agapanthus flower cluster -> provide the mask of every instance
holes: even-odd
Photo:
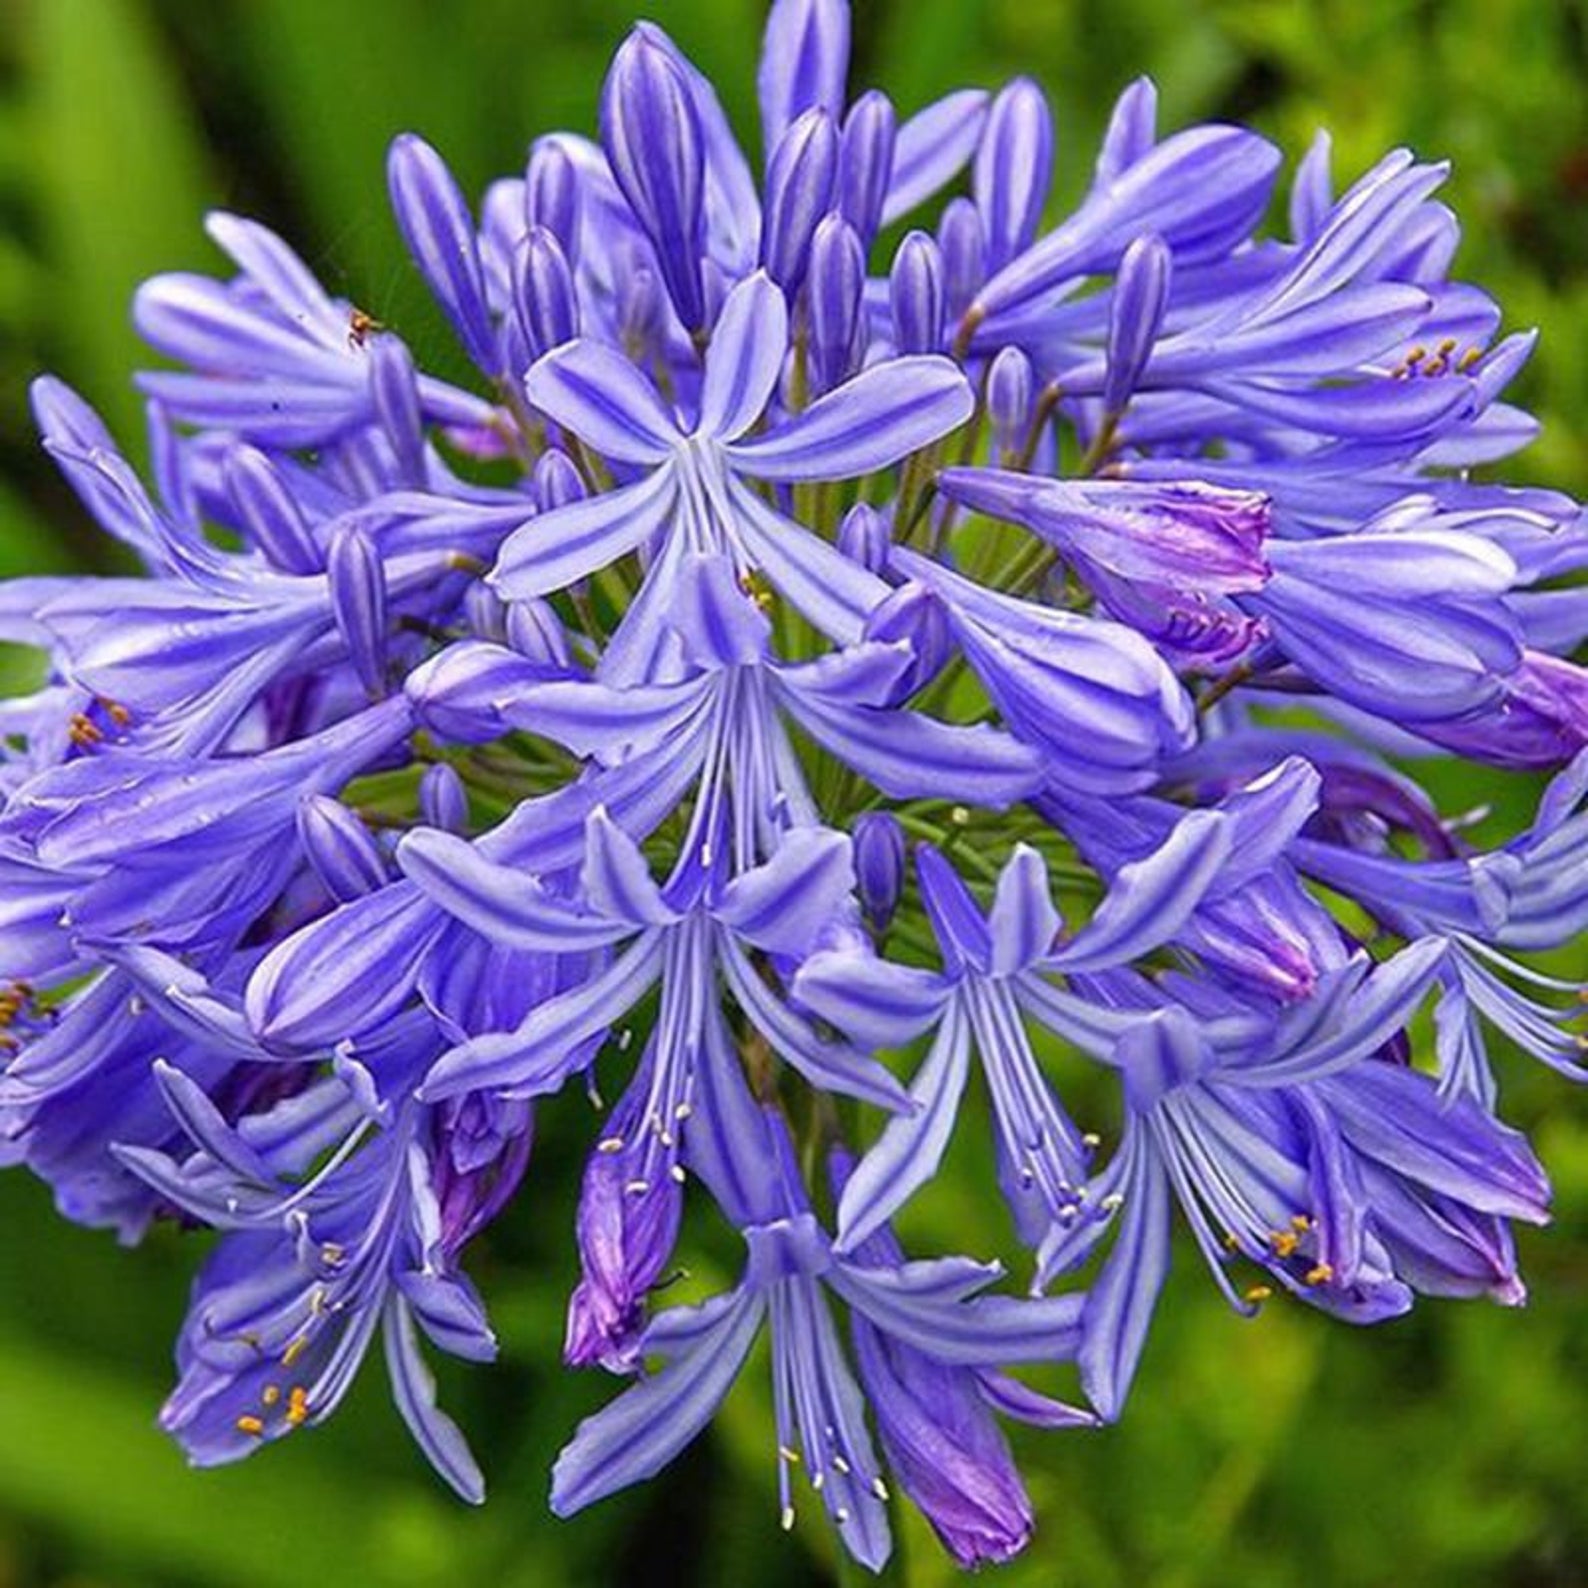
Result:
[[[850,100],[845,0],[776,0],[759,71],[760,150],[742,149],[711,86],[659,27],[639,24],[611,61],[596,139],[549,134],[474,207],[433,147],[406,135],[389,152],[389,193],[410,254],[474,368],[462,386],[420,373],[398,327],[330,296],[279,237],[231,214],[208,221],[235,274],[154,278],[133,311],[163,367],[145,375],[152,485],[139,478],[85,402],[49,377],[33,388],[44,443],[95,520],[142,561],[142,576],[22,579],[0,587],[0,635],[48,652],[48,682],[0,709],[0,1140],[74,1219],[134,1242],[162,1218],[212,1228],[162,1421],[198,1465],[229,1462],[332,1414],[378,1340],[397,1405],[427,1457],[466,1500],[484,1493],[462,1431],[439,1409],[424,1347],[484,1361],[497,1349],[464,1249],[493,1219],[532,1216],[534,1116],[562,1091],[589,1129],[564,1356],[619,1380],[557,1460],[550,1504],[565,1515],[656,1473],[699,1433],[765,1338],[782,1523],[823,1512],[857,1561],[880,1568],[901,1491],[966,1566],[1011,1556],[1034,1528],[1003,1421],[1078,1429],[1122,1414],[1181,1222],[1238,1313],[1281,1293],[1356,1324],[1403,1314],[1420,1294],[1522,1300],[1511,1226],[1547,1218],[1546,1174],[1498,1109],[1493,1036],[1581,1080],[1580,990],[1528,961],[1588,929],[1588,675],[1570,657],[1588,631],[1588,536],[1566,498],[1472,479],[1534,430],[1502,394],[1533,348],[1480,289],[1449,277],[1459,229],[1436,195],[1446,170],[1401,150],[1338,181],[1320,137],[1273,223],[1280,151],[1235,125],[1160,133],[1150,81],[1124,90],[1079,205],[1048,225],[1055,124],[1031,80],[903,111],[875,90]],[[893,1224],[963,1135],[991,1133],[996,1163],[978,1257],[908,1255]],[[1497,771],[1554,772],[1531,827],[1485,850],[1418,785],[1418,758],[1452,754]],[[705,1206],[743,1236],[739,1283],[695,1305],[670,1304],[684,1218]],[[1060,1364],[1074,1407],[1009,1372]]]

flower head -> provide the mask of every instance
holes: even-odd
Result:
[[[714,87],[660,27],[640,22],[613,54],[594,137],[551,132],[476,204],[423,139],[392,144],[387,187],[408,254],[467,356],[458,384],[423,373],[402,331],[327,293],[281,238],[235,215],[209,218],[233,276],[161,275],[138,291],[133,318],[168,367],[148,372],[150,486],[83,400],[48,376],[32,388],[42,441],[85,508],[143,572],[0,583],[0,637],[47,653],[39,690],[0,706],[0,1157],[47,1180],[64,1215],[135,1241],[158,1219],[212,1227],[162,1420],[197,1465],[231,1461],[333,1413],[379,1337],[396,1405],[431,1463],[469,1501],[484,1479],[436,1396],[422,1345],[481,1362],[496,1348],[463,1259],[519,1201],[537,1132],[564,1130],[555,1093],[617,1101],[586,1131],[564,1357],[625,1381],[557,1458],[551,1506],[566,1515],[656,1473],[703,1430],[764,1336],[783,1525],[816,1501],[855,1560],[881,1568],[897,1489],[967,1568],[1017,1554],[1037,1524],[1000,1421],[1067,1429],[1119,1416],[1140,1369],[1178,1215],[1239,1311],[1279,1292],[1365,1325],[1432,1295],[1522,1299],[1511,1225],[1545,1220],[1549,1185],[1526,1140],[1500,1122],[1491,1030],[1581,1080],[1581,990],[1528,962],[1588,929],[1588,690],[1573,653],[1588,631],[1583,518],[1558,494],[1474,481],[1533,432],[1503,392],[1534,349],[1479,289],[1449,279],[1457,222],[1435,196],[1446,170],[1396,150],[1337,194],[1324,139],[1297,172],[1287,235],[1265,235],[1281,151],[1234,125],[1160,131],[1150,81],[1122,93],[1080,203],[1043,225],[1065,139],[1039,83],[958,92],[912,113],[873,89],[851,98],[847,0],[774,0],[757,77],[760,150],[740,149]],[[942,1176],[974,1070],[986,1084],[998,1186],[1035,1275],[1030,1295],[1000,1293],[1001,1263],[907,1259],[892,1220]],[[1404,768],[1433,753],[1557,775],[1523,830],[1484,850]],[[727,1223],[739,1277],[715,1296],[664,1306],[705,1205]],[[1020,1364],[1073,1364],[1091,1409],[1070,1408],[1009,1375]],[[1082,1120],[1109,1095],[1123,1128],[1110,1144]]]

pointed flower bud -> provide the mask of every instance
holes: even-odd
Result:
[[[617,321],[618,332],[624,346],[635,358],[644,358],[654,348],[664,320],[664,304],[661,289],[654,271],[640,265],[624,274],[618,288]]]
[[[704,154],[700,122],[689,87],[675,63],[656,42],[637,31],[619,48],[604,85],[600,109],[601,140],[614,178],[654,248],[665,287],[686,329],[697,332],[706,322],[700,263],[704,250]]]
[[[775,0],[765,27],[758,87],[765,147],[769,159],[791,124],[809,109],[823,109],[835,122],[842,113],[850,50],[850,20],[848,0]]]
[[[886,518],[867,503],[857,503],[846,514],[838,529],[837,544],[842,553],[871,572],[880,575],[886,572],[891,546],[891,528]]]
[[[550,229],[534,225],[515,255],[513,271],[514,305],[530,361],[535,360],[578,335],[579,321],[576,292],[571,269],[559,239]]]
[[[1151,78],[1141,77],[1130,84],[1121,94],[1115,104],[1100,150],[1094,173],[1094,185],[1100,187],[1112,182],[1149,153],[1156,141],[1157,89]]]
[[[1031,422],[1035,380],[1030,360],[1020,348],[1009,347],[1000,351],[989,368],[987,390],[987,408],[995,446],[1002,455],[1017,454],[1023,444]]]
[[[426,768],[419,785],[420,811],[426,824],[444,831],[460,833],[466,831],[468,824],[468,797],[461,778],[449,763],[437,762]]]
[[[426,473],[424,428],[415,367],[407,346],[396,336],[382,335],[373,339],[369,345],[371,392],[376,416],[393,449],[403,483],[422,487]]]
[[[531,481],[532,496],[539,511],[545,513],[584,499],[587,494],[583,480],[570,457],[559,448],[549,448],[537,461]]]
[[[298,830],[306,855],[328,893],[339,902],[347,902],[378,889],[389,880],[389,870],[368,829],[353,811],[331,797],[315,794],[305,799],[298,809]]]
[[[890,277],[890,303],[897,351],[902,354],[936,353],[941,346],[944,322],[944,274],[942,257],[937,244],[925,233],[913,230],[899,246]]]
[[[939,223],[938,242],[943,262],[945,308],[950,319],[957,322],[969,307],[985,279],[987,267],[987,247],[984,227],[978,207],[969,198],[959,197],[947,204]]]
[[[1196,482],[1064,481],[1005,470],[953,467],[940,472],[937,485],[945,495],[971,509],[1026,526],[1066,556],[1134,580],[1213,594],[1260,590],[1269,575],[1264,549],[1272,522],[1269,499],[1257,493],[1218,488]]]
[[[859,897],[868,920],[875,931],[885,932],[897,907],[903,885],[906,851],[904,832],[896,816],[886,811],[865,812],[855,820],[853,831],[854,860]]]
[[[894,704],[909,698],[933,679],[947,660],[950,648],[950,634],[947,620],[940,604],[924,586],[912,582],[893,591],[874,609],[866,624],[865,639],[882,643],[907,642],[915,659],[894,684],[889,703]]]
[[[525,658],[551,669],[567,669],[571,664],[565,629],[550,604],[538,597],[512,603],[508,610],[507,627],[508,643]]]
[[[879,228],[893,170],[897,118],[891,101],[881,91],[870,90],[856,101],[843,121],[839,160],[839,208],[863,244],[868,246]]]
[[[344,524],[333,534],[327,566],[334,615],[355,671],[369,693],[377,698],[385,694],[387,649],[387,596],[383,564],[364,532],[350,524]]]
[[[225,484],[242,529],[252,543],[272,564],[286,572],[306,575],[321,571],[325,558],[307,523],[302,510],[288,489],[276,465],[253,447],[237,446],[227,454],[223,468]]]
[[[818,224],[831,205],[837,176],[838,135],[835,123],[826,111],[818,107],[806,111],[788,127],[773,153],[768,166],[760,262],[791,299],[799,290],[808,268],[811,243]]]
[[[1150,234],[1137,238],[1123,254],[1110,305],[1103,401],[1106,414],[1119,415],[1124,409],[1150,357],[1162,326],[1170,286],[1171,256],[1160,238]]]
[[[559,141],[545,138],[534,145],[526,168],[523,195],[525,232],[541,226],[555,236],[570,264],[577,260],[581,211],[578,177],[572,160]]]
[[[412,257],[455,329],[471,359],[487,374],[498,374],[496,340],[487,304],[483,273],[474,224],[461,190],[438,152],[416,134],[401,134],[392,144],[388,158],[388,180],[394,212]]]
[[[992,104],[975,162],[973,188],[986,228],[989,268],[996,270],[1028,246],[1035,235],[1051,180],[1054,136],[1051,114],[1042,91],[1028,78],[1017,78],[1001,91]]]
[[[866,264],[861,242],[850,222],[832,212],[819,223],[812,242],[808,286],[809,346],[812,395],[821,395],[841,383],[854,369],[862,322]]]

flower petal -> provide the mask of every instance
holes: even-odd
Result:
[[[558,1458],[553,1471],[551,1508],[564,1518],[617,1491],[654,1475],[669,1463],[708,1423],[739,1373],[761,1324],[765,1305],[759,1294],[741,1289],[731,1305],[718,1312],[661,1371],[632,1385],[601,1411],[584,1420]]]
[[[432,828],[416,828],[403,838],[394,856],[403,873],[448,914],[485,937],[511,947],[546,953],[577,953],[609,945],[634,932],[629,922],[587,912],[573,901],[552,895],[530,873],[488,859],[467,839]]]
[[[849,1252],[882,1227],[915,1192],[935,1175],[954,1128],[969,1069],[970,1043],[968,1025],[956,1001],[948,1006],[931,1048],[909,1089],[913,1110],[894,1115],[877,1141],[858,1162],[842,1194],[837,1215],[836,1252]]]
[[[1164,843],[1149,856],[1121,867],[1092,920],[1071,943],[1053,956],[1050,965],[1071,973],[1094,971],[1130,962],[1175,936],[1206,894],[1230,850],[1229,821],[1218,811],[1194,811],[1181,819]]]
[[[534,1096],[560,1088],[585,1044],[600,1035],[638,1001],[655,981],[662,964],[662,935],[653,931],[640,937],[606,972],[563,994],[536,1006],[515,1031],[478,1034],[439,1057],[419,1089],[421,1099],[432,1102],[472,1091],[488,1091],[520,1096]]]
[[[670,520],[677,494],[673,470],[663,467],[637,483],[560,507],[526,522],[504,540],[489,582],[508,600],[525,599],[557,593],[642,546]]]
[[[806,960],[793,980],[794,998],[868,1048],[885,1049],[906,1045],[939,1018],[951,994],[942,977],[932,972],[880,959],[868,953],[827,949]]]
[[[764,272],[758,271],[738,284],[726,299],[714,330],[706,363],[696,435],[727,442],[736,441],[758,419],[775,391],[788,346],[788,317],[785,296]]]
[[[652,385],[636,365],[612,345],[582,337],[546,354],[532,366],[525,378],[525,389],[532,405],[610,461],[641,465],[661,463],[669,457],[680,440],[678,429]]]
[[[787,834],[771,860],[734,878],[722,891],[712,911],[716,918],[732,931],[769,952],[796,955],[806,952],[820,931],[831,923],[854,889],[853,853],[848,836],[826,828],[799,828]]]
[[[1120,1148],[1132,1155],[1122,1191],[1124,1202],[1117,1216],[1118,1225],[1111,1252],[1088,1295],[1082,1319],[1083,1338],[1078,1357],[1084,1390],[1100,1417],[1110,1422],[1118,1418],[1140,1360],[1155,1303],[1167,1272],[1170,1255],[1170,1210],[1167,1178],[1160,1163],[1141,1140]]]
[[[994,901],[987,919],[991,937],[990,970],[994,976],[1007,976],[1029,965],[1049,951],[1063,923],[1052,901],[1047,866],[1040,853],[1026,844],[1018,844],[999,876]]]
[[[891,176],[881,218],[883,226],[891,225],[943,188],[963,170],[976,150],[987,116],[990,97],[984,90],[970,89],[956,91],[926,106],[898,127]]]
[[[811,1084],[825,1091],[855,1097],[893,1112],[909,1106],[904,1088],[882,1065],[846,1044],[822,1041],[804,1020],[794,1013],[759,975],[739,945],[728,937],[720,944],[720,964],[730,989],[751,1023],[766,1038],[776,1052]]]
[[[959,427],[974,411],[974,397],[962,372],[950,360],[933,354],[893,359],[871,367],[764,435],[723,448],[733,467],[753,477],[783,482],[828,481],[852,478],[887,467]]]
[[[457,1425],[436,1406],[434,1377],[423,1360],[411,1311],[405,1301],[395,1293],[386,1301],[383,1336],[393,1398],[409,1430],[433,1466],[461,1498],[473,1505],[484,1503],[485,1481]]]

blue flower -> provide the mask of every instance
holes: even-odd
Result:
[[[773,0],[757,76],[760,152],[740,149],[715,88],[660,27],[641,22],[617,48],[600,94],[599,138],[552,131],[476,201],[420,137],[392,143],[388,195],[412,264],[467,355],[462,385],[427,375],[400,331],[324,290],[281,238],[224,213],[207,222],[233,276],[160,275],[137,293],[133,318],[152,348],[146,484],[83,399],[49,376],[31,387],[38,430],[73,493],[139,573],[0,583],[0,639],[45,653],[34,692],[0,706],[0,1160],[39,1175],[66,1216],[136,1242],[158,1220],[219,1232],[195,1288],[163,1421],[199,1465],[232,1460],[334,1411],[379,1336],[395,1401],[427,1456],[465,1499],[484,1492],[461,1432],[437,1408],[422,1343],[474,1360],[495,1350],[461,1253],[519,1201],[543,1100],[578,1078],[601,1110],[582,1174],[563,1358],[632,1379],[558,1459],[552,1506],[564,1514],[655,1472],[702,1430],[765,1331],[785,1522],[802,1471],[856,1560],[882,1565],[891,1480],[965,1567],[1010,1558],[1036,1525],[1000,1419],[1059,1429],[1119,1416],[1144,1350],[1178,1205],[1218,1283],[1242,1312],[1276,1289],[1358,1324],[1398,1315],[1420,1294],[1522,1299],[1510,1226],[1546,1217],[1547,1179],[1524,1139],[1499,1122],[1493,1032],[1581,1080],[1580,989],[1531,963],[1588,930],[1588,677],[1573,656],[1588,634],[1588,518],[1566,497],[1485,477],[1538,428],[1504,396],[1537,342],[1449,270],[1459,233],[1437,166],[1396,150],[1338,190],[1325,137],[1299,165],[1284,226],[1268,230],[1280,152],[1245,128],[1161,130],[1151,81],[1120,94],[1080,202],[1044,230],[1058,153],[1041,85],[961,90],[908,115],[875,89],[849,98],[852,16],[847,0]],[[1030,1296],[988,1295],[998,1264],[907,1261],[890,1220],[943,1172],[973,1066],[987,1082],[1000,1188],[1036,1270]],[[1557,775],[1522,830],[1480,847],[1409,771],[1430,755]],[[741,1282],[700,1305],[658,1309],[699,1207],[715,1208],[745,1243]],[[1038,1394],[1004,1368],[1074,1360],[1094,1416]],[[1110,1149],[1072,1118],[1074,1064],[1124,1127]]]
[[[747,1094],[725,1104],[718,1118],[736,1115],[734,1132],[722,1141],[725,1162],[711,1168],[726,1211],[745,1236],[748,1263],[738,1288],[701,1305],[670,1310],[654,1318],[639,1343],[643,1355],[662,1358],[662,1365],[581,1425],[553,1471],[552,1506],[567,1515],[661,1469],[699,1433],[736,1377],[762,1327],[770,1329],[782,1522],[794,1526],[793,1467],[801,1468],[853,1557],[879,1571],[892,1549],[885,1507],[887,1490],[865,1422],[859,1387],[842,1353],[830,1303],[840,1301],[868,1328],[874,1346],[949,1369],[987,1369],[1013,1362],[1063,1359],[1074,1346],[1074,1298],[1028,1301],[977,1294],[999,1276],[997,1268],[960,1259],[881,1265],[852,1261],[834,1253],[805,1200],[787,1133],[775,1115],[759,1116]],[[731,1092],[740,1090],[725,1070],[717,1072]]]

